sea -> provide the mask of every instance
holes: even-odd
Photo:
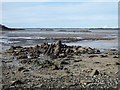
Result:
[[[45,42],[51,43],[55,43],[51,40],[54,38],[74,38],[81,39],[88,36],[89,35],[97,37],[97,36],[101,38],[101,37],[104,38],[115,38],[115,40],[110,40],[112,41],[108,40],[82,40],[75,42],[71,42],[67,43],[69,42],[63,43],[71,46],[78,46],[89,47],[101,49],[112,49],[110,48],[118,49],[118,30],[84,30],[86,31],[77,28],[75,29],[71,29],[63,28],[65,29],[61,28],[63,29],[60,28],[47,30],[45,29],[41,29],[43,30],[36,28],[38,29],[34,29],[28,28],[24,30],[8,31],[1,34],[3,35],[0,35],[0,42],[2,45],[4,50],[5,49],[6,49],[10,47],[11,46],[17,45],[22,46],[33,46],[39,44],[41,44]],[[50,40],[47,39],[49,38]]]

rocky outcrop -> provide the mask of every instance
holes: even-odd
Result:
[[[97,49],[88,47],[76,46],[67,46],[66,44],[62,44],[62,43],[60,40],[55,43],[51,44],[45,43],[41,45],[37,45],[34,47],[29,47],[13,46],[7,51],[10,53],[14,53],[12,54],[18,58],[16,59],[34,58],[32,59],[37,58],[42,54],[49,56],[54,59],[57,58],[63,58],[69,55],[76,55],[87,54],[85,53],[90,54],[97,54],[101,52]],[[11,51],[13,52],[10,52]]]

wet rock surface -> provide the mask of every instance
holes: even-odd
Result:
[[[79,88],[77,89],[84,88],[99,88],[96,90],[100,90],[104,88],[105,88],[109,90],[109,88],[117,88],[118,84],[120,81],[118,77],[118,67],[120,64],[118,61],[118,54],[116,50],[106,52],[106,50],[104,53],[97,49],[89,47],[75,46],[68,46],[64,44],[63,45],[61,41],[57,41],[56,43],[50,44],[46,43],[32,47],[13,46],[2,55],[2,67],[3,71],[2,73],[3,75],[2,80],[3,90],[8,89],[8,90],[12,88],[48,88]],[[11,62],[6,62],[9,60]]]

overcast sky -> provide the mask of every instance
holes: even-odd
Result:
[[[87,1],[82,2],[84,0],[75,0],[77,1],[81,1],[81,2],[46,2],[49,1],[56,1],[54,0],[40,0],[43,1],[47,1],[45,2],[6,2],[2,3],[2,21],[1,23],[10,27],[50,27],[52,28],[57,27],[73,27],[71,28],[78,27],[117,27],[118,25],[118,5],[117,0],[115,0],[115,2],[110,1],[112,0],[106,0],[106,2],[102,2],[104,0],[100,0],[101,2],[95,2],[95,0],[91,0],[91,1],[92,2],[86,2],[90,0],[85,0]],[[67,1],[69,0],[64,0]],[[70,0],[72,1],[74,0]]]

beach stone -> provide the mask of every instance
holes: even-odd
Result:
[[[21,54],[23,55],[19,55],[15,58],[20,59],[24,59],[28,58],[26,54]]]
[[[94,54],[100,54],[100,50],[96,49],[94,49]]]
[[[62,60],[60,64],[66,65],[69,64],[69,61],[67,61],[63,60],[63,62]]]
[[[109,63],[107,64],[106,65],[106,66],[110,66],[112,64]]]
[[[80,80],[80,84],[85,85],[92,83],[92,81],[90,80]]]
[[[100,62],[93,62],[96,64],[100,64]]]
[[[65,53],[61,53],[60,55],[59,53],[59,58],[63,58],[66,57]]]
[[[78,48],[77,53],[82,53],[82,54],[86,53],[86,49],[82,47],[83,48]]]
[[[58,64],[55,65],[51,68],[54,70],[62,70],[63,68],[63,66]]]
[[[52,48],[52,43],[48,48],[46,53],[44,54],[49,55],[50,55],[50,51],[51,51],[53,47]]]
[[[90,73],[90,76],[99,75],[99,71],[95,69]]]
[[[98,57],[98,55],[90,55],[89,58]]]
[[[100,55],[101,58],[106,57],[108,57],[108,55]]]
[[[23,60],[21,60],[20,63],[25,64],[29,61],[25,59]]]
[[[25,84],[24,82],[20,80],[15,80],[17,81],[12,81],[14,82],[10,85],[12,86]]]
[[[117,65],[120,65],[120,63],[118,62],[114,63]]]
[[[60,47],[57,45],[54,50],[54,54],[57,55],[61,54],[60,53]]]
[[[56,43],[56,45],[61,45],[62,44],[61,41],[62,40],[58,40]]]
[[[25,68],[24,67],[20,67],[19,66],[18,71],[23,71]]]
[[[68,54],[69,52],[70,54],[70,48],[67,48],[65,52]]]
[[[78,62],[82,61],[82,59],[75,59],[74,62]]]
[[[113,58],[120,58],[117,56],[113,56]]]

